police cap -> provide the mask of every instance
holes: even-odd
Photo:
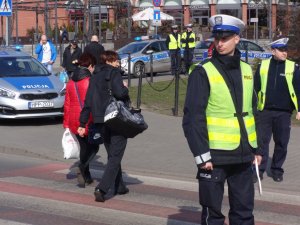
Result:
[[[226,37],[235,34],[239,35],[241,31],[245,28],[245,25],[243,21],[235,17],[227,15],[222,14],[218,14],[209,18],[209,23],[213,28],[212,33],[214,37]]]
[[[280,39],[279,39],[269,44],[270,45],[272,49],[287,50],[287,44],[289,40],[289,38],[282,38]]]
[[[178,25],[173,25],[170,27],[174,30],[177,30],[178,29]]]
[[[185,25],[186,28],[192,28],[193,24],[190,23],[190,24]]]

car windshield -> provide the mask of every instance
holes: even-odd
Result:
[[[131,54],[141,51],[148,43],[147,42],[143,42],[139,43],[133,42],[135,43],[131,43],[119,49],[118,52],[120,54],[132,53]]]
[[[49,74],[46,68],[42,65],[35,59],[30,57],[3,57],[1,58],[0,59],[0,76],[3,77],[7,77],[28,76],[45,76],[49,75]]]
[[[198,43],[195,48],[198,49],[208,49],[210,45],[212,42],[213,41],[202,41]]]

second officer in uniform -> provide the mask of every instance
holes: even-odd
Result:
[[[288,38],[283,38],[270,43],[273,55],[271,59],[263,60],[260,66],[258,66],[255,76],[255,89],[258,94],[258,125],[259,135],[262,136],[261,141],[261,146],[263,154],[262,162],[259,168],[259,175],[262,180],[266,169],[269,156],[269,145],[272,134],[275,144],[270,171],[272,177],[275,182],[281,182],[283,179],[284,169],[282,168],[287,155],[287,148],[290,136],[292,111],[296,109],[296,119],[299,120],[300,116],[299,108],[300,104],[300,73],[298,65],[294,62],[287,59],[287,46]],[[256,182],[257,178],[254,173],[253,181]]]
[[[179,32],[178,31],[178,26],[176,25],[171,26],[172,30],[171,34],[168,35],[166,39],[166,45],[168,48],[170,53],[171,63],[171,71],[172,75],[175,75],[178,71],[179,73],[181,62],[181,36]]]
[[[181,36],[181,46],[184,50],[184,59],[185,67],[185,71],[187,74],[192,63],[193,59],[195,45],[195,41],[196,37],[194,32],[192,30],[192,24],[187,24],[186,26],[186,30]]]

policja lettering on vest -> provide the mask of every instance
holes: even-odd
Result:
[[[191,151],[194,155],[198,170],[197,177],[199,184],[199,195],[202,208],[201,224],[224,224],[225,218],[221,210],[225,182],[227,179],[230,202],[230,211],[229,218],[230,224],[254,224],[253,210],[254,206],[254,187],[252,181],[252,164],[255,157],[260,164],[261,157],[257,148],[257,140],[255,120],[253,113],[254,81],[251,67],[240,59],[241,54],[236,47],[240,40],[240,33],[246,25],[239,19],[231,16],[219,14],[211,17],[209,21],[214,39],[215,50],[211,58],[200,64],[190,73],[184,109],[183,129]]]
[[[181,62],[181,51],[180,53],[181,45],[181,36],[178,31],[178,27],[177,25],[173,25],[171,28],[172,30],[171,34],[168,35],[166,39],[166,45],[168,48],[170,53],[171,63],[171,69],[172,75],[175,75],[177,71],[178,73],[180,68]]]
[[[195,44],[195,40],[196,38],[195,34],[192,30],[192,24],[188,24],[184,27],[186,27],[186,31],[181,35],[181,42],[182,47],[184,50],[184,55],[185,69],[185,73],[188,73],[190,67],[192,63],[193,59]]]
[[[283,181],[283,177],[284,171],[283,167],[287,154],[287,148],[290,136],[292,111],[296,109],[296,120],[300,119],[299,105],[300,95],[300,74],[299,67],[294,62],[287,59],[288,42],[289,38],[282,38],[271,43],[270,44],[273,55],[271,59],[263,60],[257,69],[255,76],[255,89],[258,94],[258,131],[262,141],[261,144],[263,155],[262,163],[259,167],[259,175],[261,179],[263,179],[263,175],[266,170],[269,156],[269,145],[272,134],[275,144],[274,151],[270,168],[272,177],[275,182],[279,182]],[[255,177],[252,181],[256,182]]]

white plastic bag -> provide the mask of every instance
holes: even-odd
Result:
[[[63,134],[62,140],[62,144],[64,155],[64,159],[78,159],[79,157],[80,148],[79,145],[78,141],[75,135],[72,134],[68,128],[67,128]]]

